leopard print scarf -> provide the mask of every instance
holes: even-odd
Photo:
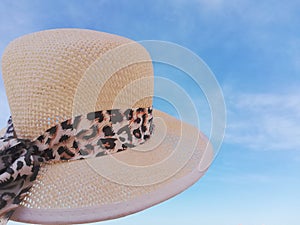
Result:
[[[116,109],[93,112],[86,115],[77,116],[54,126],[32,141],[17,138],[14,131],[12,119],[9,119],[7,129],[5,134],[0,140],[0,223],[5,224],[19,204],[24,198],[32,186],[35,179],[38,173],[41,163],[47,162],[82,159],[86,158],[97,157],[122,151],[135,146],[142,144],[148,139],[152,133],[154,125],[153,124],[152,107],[122,110]]]

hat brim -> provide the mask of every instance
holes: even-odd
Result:
[[[44,164],[34,185],[24,200],[14,213],[11,219],[16,221],[43,224],[68,224],[94,222],[122,217],[145,209],[170,198],[185,190],[203,176],[213,159],[213,149],[207,138],[196,128],[158,110],[153,110],[155,129],[152,138],[141,146],[111,155],[97,158],[60,163]]]

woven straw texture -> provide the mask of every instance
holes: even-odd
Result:
[[[200,168],[206,168],[211,163],[213,156],[213,148],[208,143],[206,138],[195,128],[159,111],[154,112],[157,131],[148,142],[142,146],[116,154],[109,160],[110,156],[73,162],[49,164],[44,166],[29,194],[22,203],[22,207],[18,209],[13,220],[38,223],[67,223],[90,222],[116,218],[130,214],[158,203],[179,193],[192,184],[205,173]],[[178,190],[176,185],[181,184],[181,179],[196,171],[198,176],[185,180],[185,187]],[[130,202],[114,213],[115,204]],[[171,187],[164,191],[161,198],[157,199],[157,191],[166,187]],[[35,218],[35,213],[40,211],[48,210],[49,214],[43,214],[39,218]],[[107,173],[103,168],[107,168],[112,173]],[[146,200],[140,200],[143,196],[147,196]],[[95,209],[94,214],[90,209]],[[116,163],[111,163],[112,159]],[[154,164],[156,168],[151,168]]]
[[[120,90],[133,81],[146,77],[153,77],[152,65],[148,54],[144,48],[128,39],[110,34],[88,30],[68,29],[60,29],[39,32],[27,35],[15,40],[6,48],[2,60],[3,77],[14,124],[16,132],[19,138],[33,139],[42,133],[48,128],[73,116],[104,109],[112,109],[113,105],[117,107],[128,108],[135,106],[140,107],[147,107],[152,105],[152,99],[148,97],[153,95],[153,81],[136,85],[134,90],[129,90],[115,103],[115,98]],[[134,95],[146,97],[133,105],[131,99]]]
[[[114,168],[109,175],[105,172],[101,171],[101,167],[111,167],[105,157],[93,159],[83,160],[78,162],[60,163],[45,166],[29,196],[23,203],[24,206],[31,208],[73,208],[104,205],[128,200],[147,193],[152,192],[174,180],[179,178],[197,168],[205,150],[207,143],[204,139],[200,139],[198,131],[194,128],[188,125],[182,128],[180,122],[160,112],[155,112],[156,116],[163,116],[163,120],[168,124],[168,134],[162,141],[160,132],[153,136],[150,142],[141,147],[146,148],[157,144],[157,147],[151,151],[147,152],[132,150],[112,156],[118,161],[114,164]],[[162,170],[153,172],[150,168],[140,170],[140,176],[134,176],[134,172],[131,173],[130,169],[137,169],[136,166],[150,166],[160,163],[155,170]],[[182,129],[192,131],[190,137],[184,140],[180,140]],[[186,145],[185,153],[174,154],[179,145]],[[176,158],[169,162],[163,162],[172,156]],[[122,168],[124,163],[130,166],[125,170]],[[149,185],[148,181],[158,181]],[[74,187],[80,187],[78,191],[74,191]],[[136,186],[130,185],[130,183],[136,184]],[[187,157],[192,155],[191,160]],[[199,139],[198,143],[194,142]],[[141,182],[136,180],[141,179]]]
[[[147,107],[152,106],[153,86],[153,69],[149,54],[142,46],[128,39],[114,35],[95,31],[74,29],[60,29],[39,32],[22,37],[11,43],[5,51],[2,62],[3,76],[13,120],[16,132],[19,138],[33,139],[55,124],[61,122],[74,116],[94,111],[116,108]],[[144,209],[169,198],[184,190],[202,176],[213,158],[213,150],[207,139],[195,128],[159,111],[154,110],[154,119],[155,129],[153,137],[143,145],[113,155],[91,159],[68,162],[44,164],[32,189],[13,216],[14,220],[36,223],[73,223],[97,221],[119,217]],[[110,211],[110,207],[123,202],[127,206],[119,208],[115,211]],[[170,186],[168,190],[157,195],[156,192]],[[196,176],[189,178],[189,174],[196,172]],[[175,185],[176,182],[183,182],[185,185]],[[55,210],[59,210],[60,217],[54,213]],[[144,196],[148,196],[143,201],[139,200]],[[35,213],[37,209],[44,213]],[[82,210],[78,215],[78,209]]]

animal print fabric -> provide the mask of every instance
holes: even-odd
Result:
[[[0,138],[0,217],[4,225],[32,186],[33,182],[37,176],[41,163],[57,161],[74,160],[101,156],[118,152],[123,151],[127,149],[144,143],[152,134],[154,125],[153,124],[152,107],[122,110],[116,109],[93,112],[88,114],[74,117],[52,127],[38,137],[31,141],[17,138],[14,131],[12,119],[9,119],[6,134]]]

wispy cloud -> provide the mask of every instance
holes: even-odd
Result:
[[[234,174],[224,175],[224,174],[214,177],[208,178],[206,179],[210,179],[225,183],[242,184],[256,183],[261,184],[270,183],[276,180],[277,180],[277,178],[268,174],[249,173],[245,173],[241,174]]]
[[[247,148],[247,147],[258,150],[300,150],[300,98],[299,99],[300,93],[276,94],[270,93],[266,94],[238,93],[231,93],[227,95],[228,116],[229,116],[225,142],[243,145]]]

